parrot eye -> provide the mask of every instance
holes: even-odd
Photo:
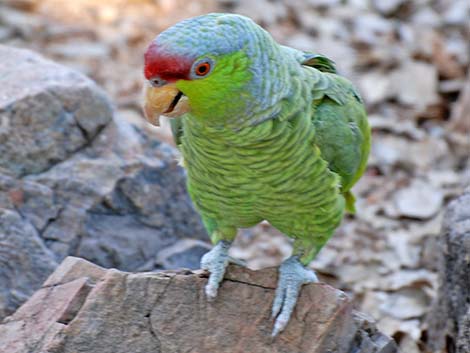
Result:
[[[208,62],[204,62],[197,65],[195,70],[196,74],[196,75],[201,76],[205,76],[210,70],[210,63]]]
[[[149,80],[150,85],[153,87],[160,87],[164,85],[167,82],[163,80],[158,78],[153,78]]]
[[[211,71],[213,67],[213,60],[209,58],[204,58],[202,59],[197,61],[193,64],[192,73],[192,78],[201,78],[208,75]]]

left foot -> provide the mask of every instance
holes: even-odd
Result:
[[[272,337],[274,337],[284,330],[288,323],[294,308],[302,285],[308,283],[318,282],[318,279],[313,270],[305,268],[300,262],[297,256],[292,256],[281,264],[279,271],[279,278],[272,310],[272,318],[276,318],[272,334]]]

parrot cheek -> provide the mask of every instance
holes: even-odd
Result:
[[[159,118],[161,114],[173,118],[178,117],[190,110],[187,97],[182,94],[182,92],[177,89],[174,84],[168,84],[161,87],[153,87],[150,85],[146,85],[144,93],[144,114],[147,121],[156,126],[159,126]]]

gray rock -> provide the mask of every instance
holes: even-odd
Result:
[[[468,26],[468,21],[470,14],[470,5],[468,1],[464,0],[455,0],[450,3],[449,8],[445,11],[444,16],[444,20],[446,24],[458,26]]]
[[[199,260],[204,254],[210,250],[210,246],[205,242],[194,239],[182,239],[173,245],[159,252],[155,261],[156,265],[153,266],[160,266],[163,268],[182,268],[195,269],[199,268]]]
[[[384,15],[391,15],[397,11],[399,10],[400,6],[401,6],[407,2],[407,0],[389,0],[385,1],[377,0],[372,0],[374,8],[381,14]]]
[[[91,142],[94,137],[112,118],[112,111],[106,96],[93,82],[82,75],[45,59],[29,51],[0,46],[0,127],[0,166],[18,176],[41,172],[62,161]]]
[[[397,191],[393,196],[394,203],[400,216],[422,219],[426,219],[430,218],[440,210],[442,206],[444,198],[443,192],[439,189],[434,187],[429,183],[416,179],[411,184],[404,188]]]
[[[438,78],[438,73],[436,67],[426,63],[415,61],[406,61],[401,64],[401,67],[395,70],[390,74],[392,83],[391,89],[394,93],[400,103],[412,106],[419,111],[424,110],[427,106],[438,102],[437,90]],[[402,83],[407,82],[407,84]]]
[[[184,171],[177,164],[177,155],[174,149],[145,134],[125,121],[111,122],[90,147],[75,155],[71,159],[59,164],[44,173],[27,177],[26,180],[44,185],[53,190],[55,206],[59,211],[54,219],[51,219],[41,233],[47,244],[56,254],[59,261],[69,255],[81,256],[106,267],[113,267],[127,271],[136,270],[155,258],[161,250],[174,244],[180,239],[193,238],[208,241],[207,236],[186,192]],[[134,131],[136,136],[127,140],[122,134],[122,130]],[[194,268],[199,266],[199,255],[197,261],[186,262],[187,267]],[[154,268],[169,268],[156,263]]]
[[[31,52],[0,46],[0,174],[0,265],[0,318],[11,312],[31,294],[62,259],[69,255],[79,255],[106,267],[113,267],[128,271],[144,268],[151,270],[180,266],[197,269],[203,249],[208,250],[207,235],[186,191],[184,171],[177,164],[178,152],[127,121],[112,118],[112,108],[103,92],[90,80],[80,74],[46,60]],[[197,244],[172,253],[176,242],[197,239]]]
[[[204,287],[208,278],[204,272],[178,271],[154,273],[125,273],[113,269],[105,270],[81,259],[68,257],[55,271],[40,290],[13,315],[7,318],[0,327],[0,340],[9,353],[31,352],[31,346],[38,352],[64,353],[71,352],[156,352],[259,352],[322,353],[326,352],[347,353],[357,352],[368,353],[397,353],[396,346],[392,339],[380,333],[373,322],[354,312],[352,301],[342,292],[322,283],[309,284],[303,287],[293,315],[285,331],[273,340],[270,335],[273,323],[270,314],[277,278],[276,269],[272,268],[259,271],[253,271],[236,266],[229,266],[217,300],[209,303],[204,297]]]
[[[0,208],[0,318],[10,314],[34,292],[54,269],[57,265],[52,254],[43,244],[35,228],[16,211]]]
[[[458,353],[465,353],[470,351],[470,270],[469,262],[470,246],[470,192],[467,192],[449,204],[444,220],[442,234],[439,245],[440,263],[440,284],[437,299],[431,312],[428,316],[428,340],[429,348],[433,351],[442,351],[446,350]]]
[[[467,135],[470,130],[470,70],[467,75],[466,80],[459,96],[458,101],[454,105],[452,109],[451,118],[451,129],[463,135]],[[468,139],[466,139],[467,143],[468,146]]]

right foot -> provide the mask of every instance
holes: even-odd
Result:
[[[205,291],[206,295],[209,300],[213,300],[217,295],[218,289],[223,279],[225,272],[226,268],[231,260],[228,253],[230,247],[230,243],[226,241],[220,241],[216,246],[202,257],[201,262],[201,268],[210,272],[210,273],[207,285],[205,287]]]

